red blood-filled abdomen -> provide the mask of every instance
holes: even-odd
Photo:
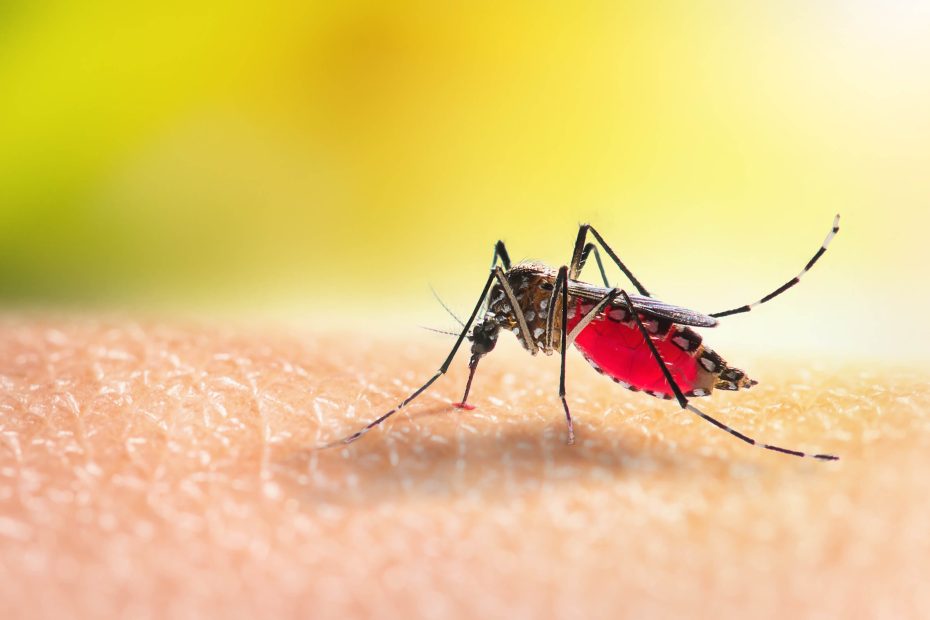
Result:
[[[600,315],[579,334],[574,343],[593,366],[616,381],[628,387],[663,395],[672,396],[673,392],[637,326],[632,320],[625,322],[616,321],[605,315]],[[666,333],[652,337],[653,342],[682,391],[687,394],[694,388],[699,369],[696,358],[671,341],[679,331],[673,324]],[[569,332],[582,319],[582,314],[579,301],[575,308],[575,315],[569,319]],[[649,319],[641,316],[644,321]]]

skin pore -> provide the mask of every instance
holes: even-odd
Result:
[[[742,394],[716,394],[700,404],[745,433],[783,445],[837,453],[839,463],[807,461],[752,448],[667,402],[628,392],[594,373],[577,354],[568,358],[568,395],[575,421],[576,445],[569,447],[557,394],[558,358],[530,358],[509,340],[482,361],[471,395],[472,412],[454,408],[467,377],[467,353],[415,403],[352,445],[320,451],[313,447],[353,432],[391,408],[436,371],[450,345],[441,335],[366,337],[347,332],[326,334],[290,327],[108,317],[98,319],[8,315],[0,326],[0,617],[356,617],[569,617],[718,616],[917,617],[930,606],[921,578],[927,572],[930,444],[928,377],[922,370],[849,365],[800,368],[765,361],[751,366],[761,384]]]

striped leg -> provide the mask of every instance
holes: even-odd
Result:
[[[441,376],[446,373],[477,315],[490,289],[498,270],[494,270],[489,276],[473,311],[458,337],[456,342],[444,362],[436,373],[425,383],[411,394],[393,409],[374,420],[356,432],[344,438],[319,446],[319,450],[342,444],[349,444],[359,439],[368,432],[405,407],[412,401],[425,391]],[[469,386],[471,381],[471,377],[469,377]]]
[[[720,318],[726,316],[748,312],[758,305],[765,303],[776,297],[789,289],[798,283],[803,275],[812,267],[825,252],[830,242],[839,230],[839,223],[840,215],[836,214],[831,231],[829,232],[821,246],[798,275],[767,295],[763,297],[758,301],[725,311],[709,314],[715,318]]]
[[[672,376],[664,361],[660,355],[643,323],[636,312],[631,312],[641,333],[647,344],[654,358],[660,367],[667,381],[671,387],[682,409],[688,410],[721,429],[749,444],[757,447],[799,457],[806,457],[824,460],[838,460],[839,457],[827,454],[810,454],[803,452],[784,448],[773,445],[761,443],[752,438],[704,413],[689,403]],[[631,309],[633,303],[625,291],[620,292]]]

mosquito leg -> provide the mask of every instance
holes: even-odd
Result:
[[[563,286],[563,278],[557,277],[549,298],[546,304],[545,310],[547,311],[545,332],[544,335],[544,341],[547,347],[551,349],[553,342],[555,318],[562,288],[565,287],[567,292],[567,286]]]
[[[602,260],[596,246],[592,242],[585,245],[580,258],[577,270],[579,275],[584,267],[589,255],[593,252],[604,286],[610,289],[610,286]]]
[[[565,413],[568,430],[568,445],[574,444],[574,428],[569,406],[566,399],[566,358],[569,345],[580,330],[584,328],[601,310],[615,298],[619,291],[615,289],[611,291],[599,301],[595,305],[581,320],[571,334],[568,333],[568,310],[569,302],[567,280],[568,267],[564,266],[560,268],[553,294],[561,297],[560,311],[561,317],[560,342],[560,367],[559,396]]]
[[[511,259],[504,243],[502,240],[498,240],[495,245],[492,259],[491,270],[494,271],[497,267],[499,263],[503,265],[505,272],[511,268]],[[486,304],[482,308],[480,312],[482,315],[486,311],[491,301],[489,297],[485,299]]]
[[[556,288],[561,294],[560,364],[559,396],[562,403],[566,418],[568,429],[568,444],[574,444],[574,433],[573,422],[566,398],[565,378],[566,372],[567,334],[568,316],[567,318],[568,300],[568,293],[567,280],[568,266],[562,266],[559,270],[556,282]],[[554,315],[554,307],[550,313]]]
[[[612,289],[596,303],[590,311],[584,315],[570,333],[567,333],[568,318],[567,314],[568,300],[568,291],[566,282],[567,276],[567,268],[563,267],[560,271],[558,277],[562,284],[554,288],[556,292],[561,294],[561,311],[562,327],[560,335],[560,379],[559,394],[566,416],[568,427],[568,444],[574,444],[574,438],[573,422],[566,399],[565,376],[566,357],[568,348],[580,332],[609,304],[621,293],[620,289]]]
[[[320,448],[326,448],[341,444],[349,444],[360,438],[373,428],[379,425],[384,421],[405,407],[427,389],[441,376],[446,373],[477,315],[479,311],[495,277],[496,270],[489,275],[481,294],[469,318],[466,322],[452,349],[439,369],[432,377],[394,408],[347,437],[320,446]]]
[[[577,336],[597,315],[606,306],[620,293],[619,289],[613,289],[600,299],[588,313],[577,324],[570,334],[567,330],[568,322],[568,306],[567,267],[563,266],[559,272],[553,292],[553,297],[560,294],[561,300],[560,360],[560,373],[559,396],[564,409],[568,426],[568,444],[574,444],[573,422],[566,398],[565,378],[566,370],[566,357],[568,348]],[[552,326],[550,320],[547,325],[549,332],[547,341],[551,347],[551,332]],[[555,313],[554,306],[550,312],[550,319]],[[551,300],[549,304],[555,304]]]
[[[511,259],[504,243],[502,240],[498,240],[495,245],[494,253],[492,261],[491,269],[494,269],[497,265],[499,260],[503,266],[505,271],[511,269]]]
[[[728,310],[710,314],[711,317],[718,318],[751,311],[754,307],[767,302],[783,293],[798,283],[805,273],[810,270],[813,266],[826,251],[828,246],[839,230],[839,223],[840,215],[836,214],[832,227],[821,246],[797,276],[796,276],[758,301]]]
[[[624,264],[595,228],[588,224],[584,224],[580,226],[576,240],[568,274],[568,279],[575,280],[577,279],[584,261],[582,257],[586,247],[585,241],[589,231],[608,255],[627,277],[641,295],[649,297],[650,293],[646,289],[633,274]]]
[[[689,403],[679,387],[657,349],[644,325],[636,312],[631,312],[640,332],[645,340],[653,356],[663,373],[675,396],[682,409],[686,409],[728,433],[749,444],[757,447],[799,457],[806,457],[824,460],[838,460],[839,457],[827,454],[810,454],[803,452],[784,448],[773,445],[761,443],[752,438],[706,414]],[[632,303],[625,291],[620,292],[632,310]]]
[[[567,344],[571,345],[579,333],[592,322],[596,315],[600,312],[620,294],[620,289],[614,287],[610,291],[594,304],[593,308],[578,322],[569,334],[567,338]],[[555,300],[558,299],[561,292],[562,285],[558,278],[554,287],[547,306],[550,310],[547,317],[546,328],[546,336],[544,341],[550,348],[552,345],[552,337],[554,330]]]

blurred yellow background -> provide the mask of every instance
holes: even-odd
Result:
[[[716,342],[768,351],[811,349],[842,354],[926,357],[930,212],[930,6],[919,2],[506,3],[198,3],[166,2],[144,7],[113,3],[3,3],[0,7],[0,295],[8,303],[294,313],[324,327],[362,318],[366,328],[392,319],[414,334],[417,322],[449,322],[426,288],[431,283],[464,315],[484,281],[494,240],[505,238],[514,258],[535,257],[557,264],[568,260],[578,223],[591,220],[656,296],[711,312],[754,300],[796,273],[820,244],[836,212],[843,213],[842,231],[822,263],[787,297],[722,329]]]

